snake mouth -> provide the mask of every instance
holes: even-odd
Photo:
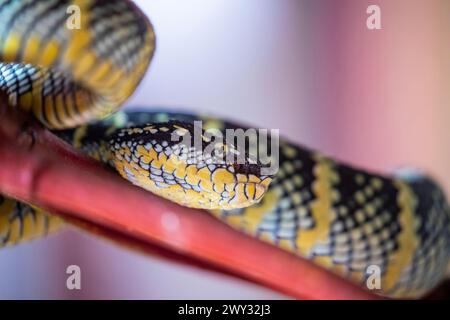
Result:
[[[146,125],[120,130],[111,137],[110,146],[112,157],[112,164],[123,177],[135,184],[158,195],[184,206],[206,209],[223,209],[227,210],[246,207],[259,202],[266,192],[273,177],[261,175],[261,164],[246,154],[242,158],[232,145],[208,141],[202,137],[200,144],[193,141],[194,126],[178,122],[170,122]],[[189,133],[190,137],[186,138]]]

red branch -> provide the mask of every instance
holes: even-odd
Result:
[[[21,113],[3,105],[0,99],[0,192],[21,200],[47,208],[54,212],[63,212],[70,217],[87,221],[147,244],[183,257],[190,263],[196,261],[266,286],[294,297],[305,299],[373,299],[377,297],[320,268],[305,260],[234,230],[203,211],[185,208],[164,200],[136,187],[79,153],[70,146],[60,141],[46,130],[29,120]],[[34,134],[34,145],[31,138]]]

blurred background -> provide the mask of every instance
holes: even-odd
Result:
[[[149,71],[127,106],[162,106],[210,113],[268,128],[278,128],[283,136],[358,166],[385,172],[406,165],[422,168],[437,178],[450,196],[450,18],[450,0],[340,0],[276,0],[141,0],[136,2],[151,19],[157,33],[157,51]],[[276,299],[287,297],[263,287],[235,278],[131,251],[73,228],[53,236],[15,247],[0,250],[0,298],[223,298]],[[71,264],[80,265],[82,273],[82,291],[66,290],[66,267]],[[367,8],[372,3],[381,7],[382,30],[368,30],[366,26]]]

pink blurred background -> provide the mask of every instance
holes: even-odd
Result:
[[[283,136],[359,166],[384,171],[405,165],[419,167],[434,175],[444,186],[450,195],[450,47],[450,2],[446,0],[392,0],[388,1],[342,0],[299,1],[295,0],[184,0],[135,1],[151,19],[157,34],[157,51],[149,72],[127,106],[170,106],[192,111],[199,110],[237,120],[241,119],[261,127],[278,128]],[[137,253],[72,228],[56,235],[19,246],[0,250],[0,298],[237,298],[287,298],[280,294],[243,280]],[[80,265],[82,272],[82,291],[67,291],[65,268],[71,264]],[[372,3],[381,7],[382,30],[368,30],[366,26],[366,9]]]

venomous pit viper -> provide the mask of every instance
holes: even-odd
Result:
[[[372,264],[381,268],[381,294],[394,297],[420,297],[435,287],[446,275],[450,252],[450,211],[448,203],[440,187],[430,179],[422,175],[386,176],[351,167],[283,139],[279,142],[279,170],[274,176],[262,174],[262,164],[244,153],[244,163],[228,162],[219,157],[202,157],[195,148],[183,148],[169,138],[174,134],[181,136],[195,129],[194,121],[202,118],[204,125],[222,130],[243,127],[224,120],[180,113],[137,111],[116,113],[105,120],[100,120],[116,111],[134,91],[148,67],[155,48],[155,36],[150,22],[132,2],[123,0],[0,0],[0,89],[8,94],[10,104],[29,111],[43,124],[61,137],[92,156],[109,164],[131,182],[179,204],[206,209],[230,226],[306,258],[362,286],[367,278],[366,270]],[[0,246],[43,235],[59,226],[59,219],[38,209],[0,195]],[[81,28],[71,30],[66,27],[67,7],[77,5],[81,11]],[[232,144],[219,145],[224,154],[238,153]]]

